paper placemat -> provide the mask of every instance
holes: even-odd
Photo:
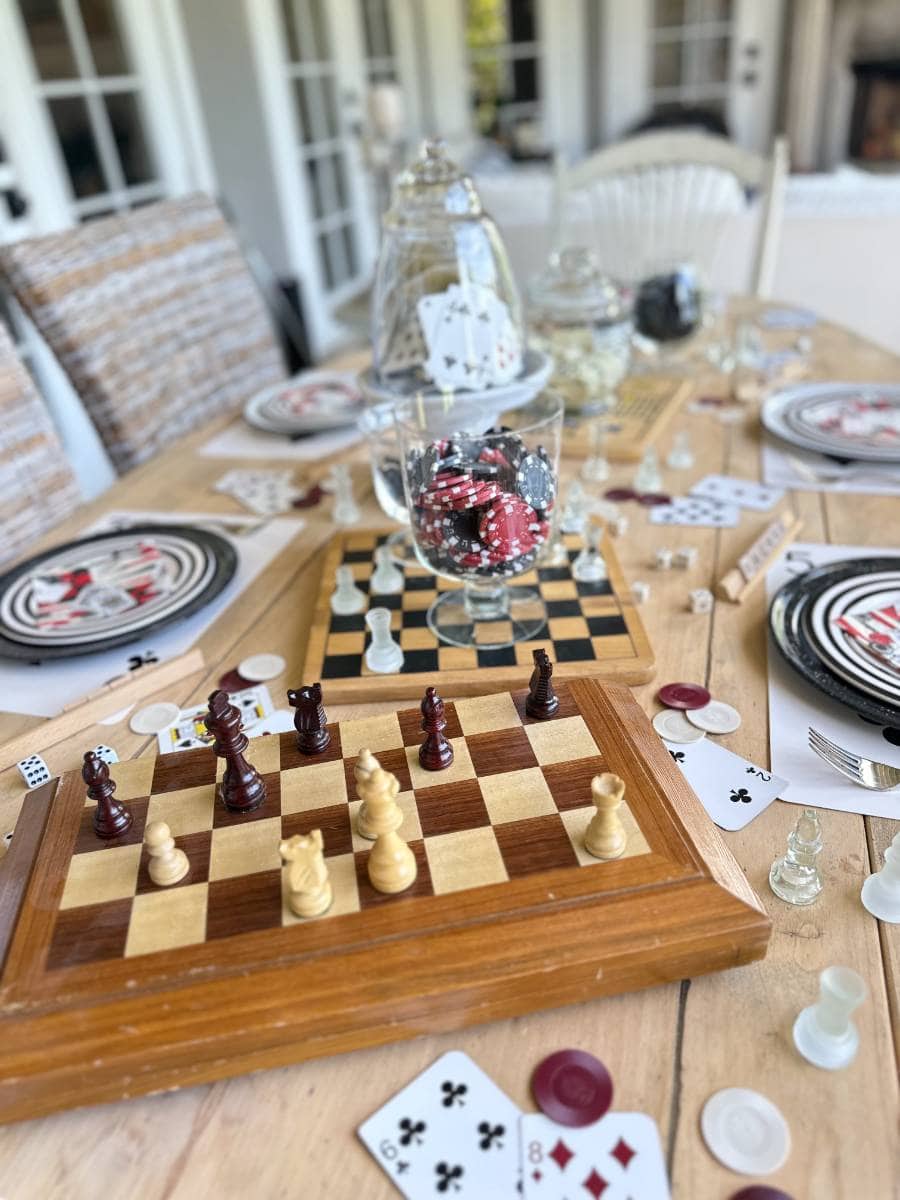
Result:
[[[280,459],[304,462],[322,459],[347,449],[362,440],[362,435],[355,426],[294,441],[285,436],[270,434],[252,427],[240,420],[230,425],[199,447],[198,452],[201,456],[246,459]]]
[[[791,788],[781,799],[793,804],[900,820],[900,792],[874,792],[848,782],[808,747],[808,727],[814,727],[837,744],[853,752],[900,767],[900,748],[887,740],[881,727],[871,723],[810,685],[785,662],[770,636],[768,647],[768,691],[771,771],[791,780]],[[768,573],[766,582],[769,601],[778,589],[792,577],[833,561],[897,554],[897,547],[883,548],[796,543]]]
[[[238,565],[233,579],[218,597],[191,617],[122,647],[96,654],[35,664],[4,660],[0,665],[0,706],[4,711],[46,717],[57,716],[64,708],[120,676],[144,666],[164,662],[186,652],[235,599],[239,597],[305,524],[295,518],[263,520],[256,517],[233,517],[216,514],[146,511],[118,511],[107,514],[83,530],[82,534],[120,528],[149,521],[206,525],[234,542],[238,553]]]
[[[900,495],[900,465],[856,461],[844,467],[838,462],[828,457],[796,447],[786,448],[768,438],[764,438],[762,452],[762,475],[765,483],[777,487],[812,491]]]

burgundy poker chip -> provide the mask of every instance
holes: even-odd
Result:
[[[730,1200],[792,1200],[791,1196],[782,1190],[765,1185],[755,1184],[741,1189],[730,1197]]]
[[[637,494],[633,489],[620,487],[615,487],[606,490],[604,494],[605,498],[611,501],[627,501],[637,499]]]
[[[664,685],[658,692],[657,699],[668,708],[687,710],[702,708],[710,702],[711,696],[709,691],[701,685],[685,682],[675,682]]]
[[[592,1055],[581,1050],[569,1049],[554,1053],[540,1063],[532,1076],[531,1085],[534,1098],[542,1112],[557,1123],[571,1127],[583,1127],[599,1120],[608,1110],[611,1104],[613,1092],[612,1080],[604,1064]]]
[[[237,668],[230,670],[218,679],[218,687],[231,694],[241,691],[256,685],[242,677]]]
[[[637,496],[638,503],[644,506],[655,506],[671,503],[671,497],[663,493],[645,493]]]

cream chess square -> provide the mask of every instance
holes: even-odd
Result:
[[[278,737],[269,735],[250,739],[249,745],[245,753],[246,758],[262,774],[278,773],[280,766],[280,746]],[[223,779],[226,766],[224,759],[218,758],[216,765],[216,780]]]
[[[463,699],[455,702],[455,707],[463,734],[468,736],[521,725],[521,720],[509,693]]]
[[[539,763],[543,765],[576,760],[595,756],[601,752],[594,740],[583,718],[581,715],[524,726],[525,730]]]
[[[303,924],[332,916],[359,911],[359,898],[354,854],[350,853],[326,859],[333,895],[332,905],[326,912],[315,918],[302,918],[293,913],[288,904],[288,869],[286,865],[282,872],[282,925]]]
[[[339,727],[340,731],[342,755],[345,759],[357,756],[365,747],[377,755],[378,751],[402,747],[403,740],[396,713],[389,713],[361,719],[341,721]]]
[[[440,771],[429,771],[422,768],[418,760],[419,746],[407,747],[405,751],[410,772],[412,789],[422,789],[455,782],[476,777],[465,738],[449,739],[454,751],[454,759],[450,766]]]
[[[551,793],[540,769],[536,767],[512,772],[498,774],[485,777],[480,780],[481,790],[492,824],[498,824],[552,813],[557,810]]]
[[[150,795],[152,780],[157,760],[155,754],[113,764],[110,769],[110,776],[116,784],[115,798],[121,802]],[[94,805],[94,801],[86,798],[86,805]]]
[[[125,951],[127,957],[196,944],[205,940],[208,886],[205,882],[182,887],[137,895],[134,900]]]
[[[122,899],[132,896],[135,889],[142,848],[140,844],[134,844],[83,853],[73,856],[60,902],[61,909]]]
[[[585,866],[607,861],[620,861],[597,859],[584,848],[584,837],[587,827],[597,810],[592,804],[589,807],[569,810],[560,814],[567,834],[581,866]],[[627,838],[626,847],[620,859],[628,858],[650,853],[649,847],[627,806],[623,804],[619,811]]]
[[[344,803],[348,800],[343,760],[338,760],[312,764],[286,770],[281,775],[281,811],[284,815]]]
[[[211,848],[209,875],[211,881],[278,868],[282,865],[279,850],[281,838],[281,817],[245,822],[239,825],[222,827],[213,830]]]
[[[506,881],[508,877],[502,857],[491,827],[487,826],[426,838],[425,847],[435,894],[441,894]]]
[[[192,833],[210,829],[213,824],[213,815],[215,799],[215,786],[210,784],[177,791],[155,794],[150,799],[147,814],[147,824],[156,821],[163,821],[169,826],[172,836],[176,838]]]

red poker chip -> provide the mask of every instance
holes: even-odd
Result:
[[[533,1096],[540,1110],[552,1120],[569,1127],[583,1127],[598,1121],[610,1108],[613,1092],[612,1080],[604,1064],[592,1055],[581,1050],[569,1049],[554,1053],[540,1063],[532,1076],[531,1085]]]
[[[218,679],[218,687],[231,694],[239,692],[251,687],[257,686],[240,675],[238,668],[231,669]]]
[[[730,1200],[793,1200],[789,1194],[780,1189],[760,1184],[755,1184],[741,1189],[730,1197]]]
[[[645,493],[637,496],[638,503],[644,506],[654,506],[671,503],[671,496],[661,493]]]
[[[637,494],[633,489],[627,488],[617,487],[608,489],[604,494],[605,498],[611,501],[627,501],[637,499]]]
[[[661,687],[657,694],[657,699],[668,708],[687,710],[693,710],[703,707],[709,703],[711,698],[710,692],[701,685],[685,682],[674,682]]]

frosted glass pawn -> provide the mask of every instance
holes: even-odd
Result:
[[[338,464],[331,469],[331,481],[334,493],[334,501],[332,513],[333,519],[337,524],[345,526],[356,524],[360,519],[360,512],[356,504],[353,492],[353,484],[349,466],[345,464]]]
[[[357,834],[369,840],[375,840],[376,833],[369,824],[367,806],[364,796],[364,788],[373,773],[380,768],[380,763],[368,748],[364,748],[360,752],[354,767],[354,774],[357,796],[362,802],[357,813]]]
[[[825,1069],[836,1070],[848,1066],[856,1056],[859,1043],[859,1033],[849,1015],[866,999],[867,989],[865,982],[857,972],[842,966],[829,966],[819,974],[820,993],[818,1002],[801,1011],[793,1025],[793,1038],[796,1048],[808,1062]]]
[[[688,431],[681,431],[676,434],[671,448],[666,460],[666,465],[673,469],[689,469],[694,466],[695,460],[690,443],[690,437]]]
[[[887,923],[900,923],[900,833],[896,833],[884,856],[884,866],[865,880],[861,892],[861,899],[864,906],[872,915]]]
[[[144,840],[149,856],[148,873],[152,882],[160,886],[170,886],[181,880],[188,872],[190,864],[186,854],[176,846],[169,827],[165,822],[156,821],[149,824],[145,831]]]
[[[370,882],[377,891],[388,894],[400,892],[412,885],[417,875],[417,866],[414,854],[397,832],[404,819],[403,812],[396,800],[399,790],[399,783],[396,777],[378,767],[361,784],[360,791],[364,799],[370,827],[375,832],[375,842],[369,855],[367,869]]]
[[[377,594],[391,594],[402,593],[404,586],[404,576],[394,562],[390,545],[383,544],[376,548],[374,556],[376,567],[371,578],[370,584],[372,593]]]
[[[582,479],[590,483],[601,483],[607,480],[609,476],[609,464],[604,452],[605,432],[604,417],[596,417],[588,424],[589,454],[582,465],[580,473]]]
[[[816,861],[822,849],[821,831],[817,814],[813,809],[805,808],[787,839],[788,848],[785,855],[774,862],[770,870],[769,880],[772,891],[784,901],[799,906],[813,903],[821,891],[823,885]]]
[[[564,533],[580,533],[584,527],[587,517],[587,504],[583,486],[577,479],[570,484],[567,494],[565,506],[560,522],[560,530]]]
[[[584,546],[575,559],[572,566],[572,577],[579,582],[598,582],[604,580],[608,577],[607,567],[599,549],[599,545],[602,538],[602,527],[593,524],[588,526],[584,536]]]
[[[367,603],[367,598],[364,592],[356,586],[354,581],[352,567],[348,565],[341,565],[335,570],[336,589],[331,596],[330,605],[332,612],[338,615],[350,615],[363,611]]]
[[[376,607],[366,612],[365,621],[371,632],[372,640],[365,653],[365,665],[375,673],[395,673],[401,670],[404,660],[404,654],[398,643],[393,640],[390,627],[391,621],[391,609]]]
[[[662,479],[656,450],[651,447],[645,453],[640,463],[633,479],[633,488],[640,493],[659,493],[662,489]]]

